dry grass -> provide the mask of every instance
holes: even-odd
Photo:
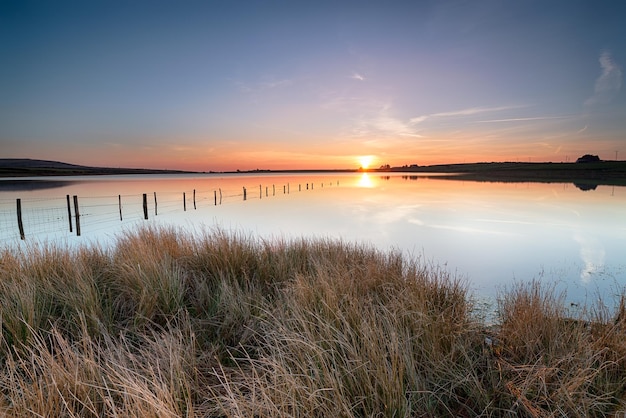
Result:
[[[475,311],[464,282],[437,267],[364,246],[329,240],[264,241],[212,230],[195,239],[174,228],[147,228],[122,235],[114,248],[65,249],[47,245],[0,252],[0,416],[194,416],[244,417],[331,416],[604,416],[621,413],[626,409],[626,316],[624,302],[615,313],[599,306],[588,307],[578,319],[566,316],[561,297],[551,288],[535,283],[517,284],[498,297],[498,325],[487,328]]]

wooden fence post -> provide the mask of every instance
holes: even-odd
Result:
[[[185,212],[186,210],[186,201],[185,192],[183,192],[183,206]]]
[[[156,192],[154,192],[154,196],[155,212],[155,216],[157,216],[157,196]]]
[[[275,196],[275,186],[273,183],[273,196]]]
[[[118,195],[118,204],[119,208],[120,220],[121,221],[123,220],[122,215],[122,208],[121,199],[121,195]],[[71,227],[70,230],[71,232]]]
[[[78,199],[77,195],[74,195],[73,198],[74,205],[74,209],[76,221],[76,230],[77,236],[81,236],[80,225],[80,215],[79,210]]]
[[[68,193],[66,196],[68,213],[69,227],[69,231],[70,233],[73,232],[71,214],[70,196]]]
[[[193,192],[193,200],[194,210],[196,210],[196,189],[194,189]]]
[[[268,186],[266,186],[266,197],[268,197]]]
[[[243,200],[245,201],[247,197],[246,189],[247,188],[243,187]]]
[[[17,209],[17,216],[18,226],[20,234],[20,238],[23,240],[25,239],[25,235],[23,225],[22,218],[21,203],[21,199],[18,198],[16,201]]]
[[[220,197],[219,202],[221,206],[222,203],[222,191],[220,187],[219,190]]]
[[[148,218],[148,214],[147,199],[147,195],[145,192],[143,195],[143,205],[144,219],[147,220]]]
[[[262,186],[260,183],[259,188],[259,199],[263,198],[262,197]]]
[[[217,192],[218,191],[214,190],[214,205],[217,206]]]

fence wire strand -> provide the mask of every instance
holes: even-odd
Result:
[[[210,190],[187,190],[179,192],[166,191],[141,194],[126,194],[95,196],[77,196],[81,235],[89,234],[110,229],[113,225],[128,226],[164,215],[208,209],[217,206],[245,203],[248,200],[260,200],[307,191],[315,190],[313,183],[297,184],[276,184],[237,188],[217,188]],[[77,233],[77,218],[74,203],[67,195],[63,197],[35,197],[21,198],[21,213],[16,210],[16,199],[0,198],[0,244],[11,243],[21,238],[18,218],[21,220],[25,237],[35,237],[47,234],[52,234],[69,236]],[[322,182],[321,189],[325,186]],[[144,210],[144,198],[146,207]]]

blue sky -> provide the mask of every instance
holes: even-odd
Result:
[[[374,165],[427,164],[484,161],[571,161],[588,152],[606,159],[626,159],[626,97],[623,84],[626,49],[626,7],[620,1],[446,1],[378,2],[172,1],[0,1],[0,157],[52,159],[88,165],[208,170],[359,167],[360,156],[372,156]]]

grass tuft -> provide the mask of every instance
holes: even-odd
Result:
[[[578,318],[569,317],[561,294],[540,282],[518,283],[498,296],[496,325],[485,325],[463,280],[440,268],[375,248],[331,240],[266,241],[213,229],[193,237],[178,229],[148,227],[122,234],[113,248],[87,247],[72,250],[45,244],[0,252],[0,414],[10,416],[210,416],[229,417],[252,416],[282,417],[293,416],[605,416],[626,411],[626,308],[623,296],[615,312],[600,304],[582,309]]]

